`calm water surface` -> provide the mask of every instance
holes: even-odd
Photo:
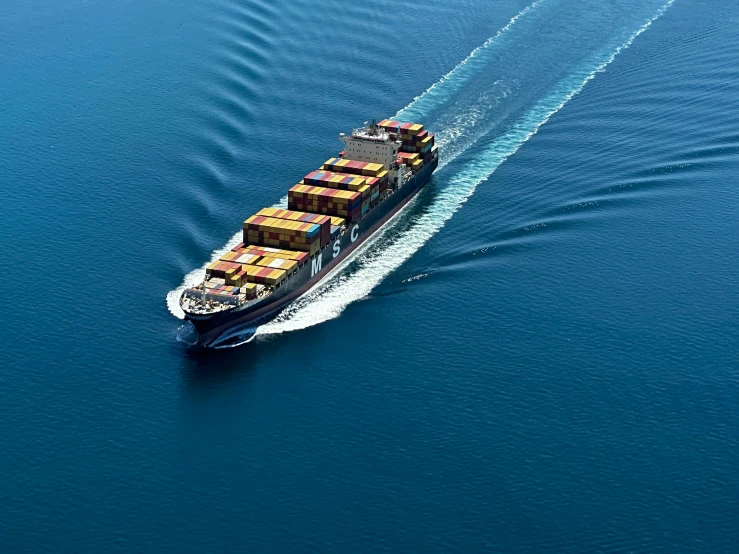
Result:
[[[739,543],[739,288],[739,110],[739,6],[734,0],[550,0],[368,1],[165,0],[113,2],[35,0],[0,7],[0,147],[0,235],[6,286],[0,358],[0,541],[4,552],[431,552],[733,552]],[[291,185],[339,149],[338,131],[399,112],[398,117],[423,121],[436,132],[444,157],[431,183],[395,223],[341,274],[275,322],[246,347],[193,358],[174,339],[182,322],[172,298],[231,240],[245,217],[282,199]]]

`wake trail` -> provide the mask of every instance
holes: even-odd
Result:
[[[432,85],[423,93],[412,100],[406,107],[399,111],[396,117],[400,117],[405,111],[422,109],[429,110],[444,103],[453,90],[459,90],[474,73],[473,63],[480,54],[491,48],[500,37],[508,31],[523,16],[547,0],[538,0],[514,15],[508,23],[482,45],[476,48],[462,61],[436,83]],[[185,315],[179,305],[179,299],[183,291],[200,283],[205,270],[211,263],[218,259],[241,242],[241,232],[238,232],[222,247],[213,251],[208,261],[186,274],[179,286],[168,293],[166,299],[168,310],[179,319],[184,319]],[[444,136],[437,136],[437,142],[442,150],[448,141]],[[272,207],[287,208],[287,196]],[[440,166],[446,165],[452,157],[447,155],[441,162]],[[365,251],[366,247],[358,249],[358,253]],[[445,84],[442,90],[438,87]]]
[[[673,4],[674,0],[668,0],[656,13],[614,49],[593,55],[583,67],[557,83],[548,95],[523,114],[500,136],[493,140],[460,171],[449,179],[449,184],[438,195],[428,210],[415,220],[411,227],[395,240],[379,249],[368,247],[359,270],[350,274],[343,274],[321,286],[297,302],[274,321],[260,328],[256,334],[267,335],[298,330],[338,317],[349,304],[365,297],[392,272],[404,263],[441,229],[472,195],[479,184],[488,179],[497,168],[527,141],[556,113],[560,110],[600,72],[604,71],[609,64]],[[421,104],[423,95],[398,113],[403,115]],[[383,238],[377,237],[375,244]]]
[[[397,112],[393,119],[418,119],[427,114],[433,109],[445,104],[453,94],[463,88],[464,84],[477,72],[485,68],[486,62],[480,58],[482,54],[496,46],[500,38],[513,27],[517,21],[547,0],[537,0],[512,17],[506,25],[481,45],[477,47],[463,60],[439,80],[428,88],[420,95],[414,98],[408,105]]]
[[[259,328],[257,335],[277,334],[302,329],[338,317],[349,304],[365,297],[392,272],[404,263],[441,229],[483,182],[591,80],[610,63],[674,3],[670,0],[650,9],[647,2],[634,2],[633,6],[604,6],[594,0],[590,11],[579,2],[571,7],[558,0],[537,0],[516,14],[503,28],[474,50],[453,69],[397,113],[397,119],[423,120],[427,127],[435,129],[443,158],[434,178],[438,191],[421,215],[399,227],[400,214],[357,250],[341,267],[351,266],[352,271],[336,270],[305,296],[294,303],[272,322]],[[208,263],[186,275],[182,285],[167,295],[168,309],[179,318],[184,317],[177,302],[183,289],[198,283]],[[571,36],[545,35],[539,32],[542,26],[557,25],[557,16],[563,19]],[[214,260],[240,241],[240,232],[222,249],[213,252]],[[459,155],[474,152],[463,164],[454,163]],[[416,198],[406,206],[401,214],[417,204]],[[639,13],[648,9],[652,15]]]

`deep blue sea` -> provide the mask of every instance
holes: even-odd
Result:
[[[0,359],[0,551],[9,553],[438,552],[729,553],[739,550],[739,9],[737,0],[366,0],[26,0],[0,5],[0,242],[4,294]],[[236,236],[246,216],[283,200],[289,187],[340,149],[337,134],[374,117],[419,120],[437,134],[443,159],[430,184],[390,227],[342,272],[259,333],[254,343],[204,356],[190,355],[176,338],[182,324],[175,297]]]

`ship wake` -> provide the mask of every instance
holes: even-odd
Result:
[[[456,124],[438,130],[440,149],[447,149],[462,141],[467,148],[457,148],[444,158],[435,179],[445,181],[431,204],[406,231],[389,239],[392,229],[388,226],[383,233],[360,253],[360,264],[356,271],[342,273],[315,288],[313,292],[296,302],[277,319],[259,329],[257,335],[281,333],[302,329],[338,317],[348,305],[365,297],[390,274],[417,252],[463,205],[479,185],[490,177],[499,165],[512,155],[593,78],[609,64],[659,17],[675,0],[670,0],[662,5],[638,27],[626,35],[618,45],[596,52],[567,77],[555,83],[546,96],[513,121],[501,135],[491,138],[458,169],[449,167],[461,153],[483,141],[475,141]],[[540,5],[541,1],[533,4],[515,16],[504,29],[475,51],[462,63],[395,116],[400,119],[427,121],[432,112],[441,108],[464,89],[464,84],[473,78],[472,71],[484,72],[485,57],[494,57],[496,41],[502,39],[517,21]],[[480,107],[477,103],[466,110],[467,130],[476,124]],[[470,68],[472,63],[479,67]]]
[[[257,337],[298,330],[338,317],[348,305],[369,295],[374,288],[418,251],[466,202],[481,183],[488,179],[505,160],[512,155],[592,79],[603,70],[672,4],[674,0],[624,2],[621,6],[604,6],[596,0],[573,2],[538,0],[519,12],[499,31],[396,115],[398,119],[421,121],[435,132],[442,156],[441,163],[433,179],[435,192],[430,202],[420,207],[420,215],[408,221],[400,214],[311,291],[288,308],[276,320],[258,329]],[[180,292],[200,279],[205,266],[187,274],[182,285],[168,294],[168,305],[173,314],[182,317],[178,302]],[[214,258],[240,241],[236,234],[225,248],[214,253]],[[406,205],[405,212],[419,205],[417,199]],[[541,32],[545,29],[560,28],[559,33]]]

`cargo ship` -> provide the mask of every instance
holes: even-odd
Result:
[[[238,336],[240,342],[249,342],[260,326],[275,318],[282,310],[316,285],[385,224],[415,196],[428,181],[438,165],[439,153],[434,136],[420,124],[385,119],[378,123],[374,121],[339,137],[344,146],[338,156],[330,158],[318,169],[310,173],[288,191],[288,209],[265,208],[243,221],[243,242],[206,267],[202,283],[184,290],[179,299],[180,307],[194,328],[185,342],[196,348],[211,348],[228,343],[228,337]]]

